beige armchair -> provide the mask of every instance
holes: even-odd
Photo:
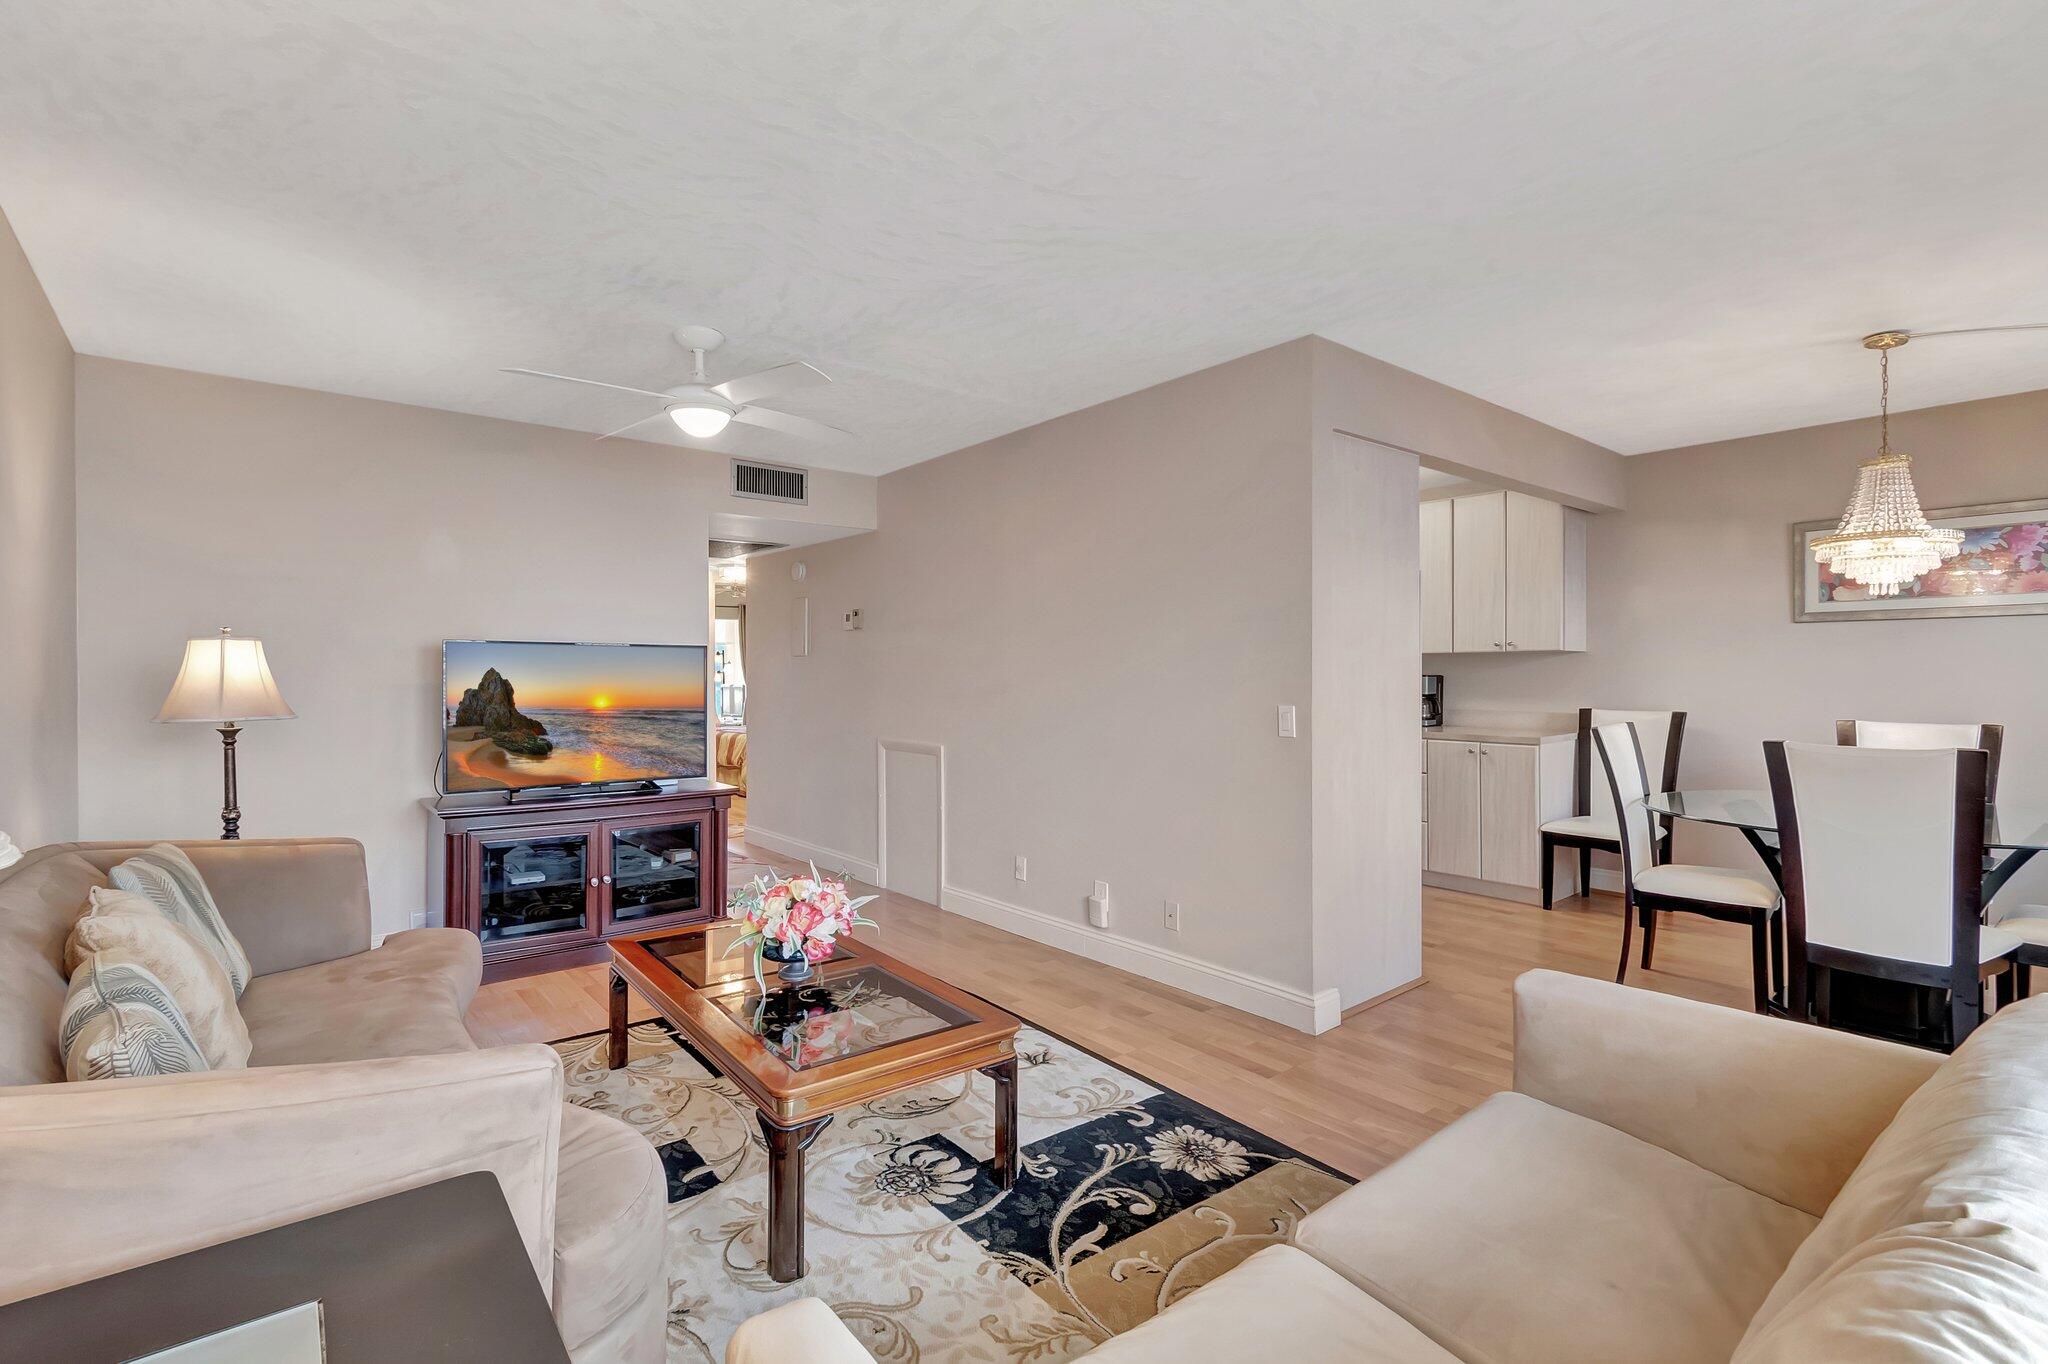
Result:
[[[573,1359],[658,1364],[666,1354],[665,1173],[648,1141],[616,1119],[564,1104],[560,1059],[545,1045],[477,1049],[461,1020],[480,978],[481,952],[473,935],[436,927],[393,934],[373,951],[363,850],[354,841],[309,839],[185,844],[256,971],[241,1002],[253,1043],[250,1069],[145,1079],[65,1083],[56,1041],[66,936],[107,869],[141,844],[49,845],[0,874],[0,1220],[14,1246],[35,1245],[36,1255],[0,1255],[1,1303],[462,1173],[487,1169],[496,1175]]]

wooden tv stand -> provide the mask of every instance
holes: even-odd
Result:
[[[727,892],[726,813],[736,787],[700,779],[664,782],[659,790],[526,792],[509,801],[502,790],[456,794],[423,800],[428,815],[428,895],[440,897],[445,924],[475,933],[483,942],[485,981],[607,960],[609,938],[703,922],[722,912]]]

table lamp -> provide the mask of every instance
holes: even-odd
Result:
[[[222,740],[224,769],[223,840],[240,838],[235,749],[241,721],[294,718],[295,712],[285,703],[270,672],[260,640],[232,637],[229,627],[222,627],[217,637],[187,640],[182,664],[155,722],[201,722],[218,724]]]

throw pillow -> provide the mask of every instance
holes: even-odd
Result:
[[[89,959],[96,959],[103,972],[117,965],[134,965],[168,993],[211,1069],[243,1068],[247,1063],[252,1044],[226,971],[195,935],[160,912],[151,900],[131,892],[95,887],[90,892],[90,905],[73,929],[66,950],[67,969],[75,976]]]
[[[73,979],[60,1024],[60,1042],[67,1080],[101,1080],[207,1071],[205,1056],[168,990],[142,967],[133,963],[103,964],[91,956]]]
[[[116,888],[146,896],[169,919],[192,932],[226,971],[238,998],[245,989],[252,974],[249,958],[227,925],[192,860],[176,845],[167,842],[154,845],[110,869],[109,877]]]

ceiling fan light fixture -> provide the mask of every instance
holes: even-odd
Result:
[[[692,401],[671,406],[666,410],[674,423],[684,434],[698,438],[710,438],[719,435],[730,423],[733,413],[729,410],[702,402]]]

